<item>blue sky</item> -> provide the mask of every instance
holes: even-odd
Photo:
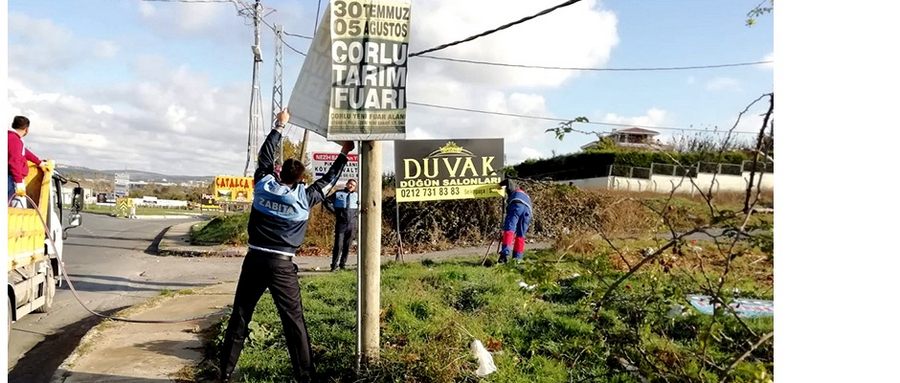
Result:
[[[229,3],[192,4],[127,0],[10,0],[9,5],[9,97],[13,112],[29,115],[35,128],[26,141],[36,153],[65,163],[100,168],[129,168],[190,175],[239,174],[245,161],[249,94],[251,28]],[[409,100],[500,112],[570,118],[583,115],[595,121],[674,127],[729,128],[738,112],[759,95],[772,91],[772,66],[756,66],[668,72],[588,72],[512,70],[417,59],[410,62]],[[745,13],[759,1],[585,1],[506,31],[434,54],[441,56],[526,64],[595,67],[648,67],[717,64],[771,59],[773,50],[772,15],[763,16],[755,27],[744,26]],[[573,135],[560,142],[543,130],[555,126],[552,122],[483,115],[410,106],[408,120],[409,138],[505,137],[508,163],[574,151],[591,137]],[[557,0],[433,1],[413,0],[412,51],[467,36],[556,4]],[[284,24],[287,32],[312,35],[316,1],[264,1],[265,6],[277,10],[266,17],[270,24]],[[272,33],[264,27],[261,86],[264,112],[269,113],[272,84]],[[303,61],[301,56],[285,48],[284,95],[287,102]],[[316,137],[313,150],[337,150],[337,146]],[[286,36],[286,41],[302,52],[308,45],[306,40]],[[392,143],[386,143],[385,168],[393,169]],[[739,130],[751,131],[759,118],[751,116]],[[296,141],[301,133],[295,128],[289,136]],[[665,137],[676,132],[660,130]],[[609,129],[592,125],[583,128]]]

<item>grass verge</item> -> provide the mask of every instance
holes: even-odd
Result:
[[[135,214],[139,216],[144,215],[194,215],[202,213],[198,210],[176,209],[147,207],[142,206],[136,207]],[[114,206],[103,206],[91,204],[85,204],[83,212],[103,214],[115,214],[117,211]]]
[[[249,217],[249,213],[243,213],[234,215],[220,216],[214,218],[198,230],[191,229],[191,243],[197,245],[216,245],[220,244],[239,245],[246,244],[248,239],[247,228]]]
[[[684,295],[694,293],[699,272],[690,257],[673,260],[674,254],[646,267],[626,282],[601,309],[596,304],[608,285],[624,271],[612,261],[618,257],[598,244],[589,254],[575,253],[564,256],[554,251],[529,252],[523,264],[487,268],[479,265],[476,258],[438,264],[428,261],[406,264],[390,264],[382,270],[382,338],[381,363],[364,371],[355,372],[355,273],[345,272],[301,279],[305,315],[312,340],[320,382],[596,382],[685,381],[718,382],[722,373],[714,366],[727,366],[756,339],[749,334],[762,334],[773,329],[773,318],[746,320],[747,328],[732,318],[704,316],[691,309]],[[268,292],[256,308],[249,337],[238,367],[243,382],[277,382],[290,380],[290,365],[279,318]],[[748,256],[735,259],[727,289],[742,297],[772,299],[771,262]],[[729,378],[736,382],[767,381],[773,370],[773,348],[771,344],[760,346],[734,368]],[[492,352],[498,371],[483,379],[474,376],[477,365],[468,347],[477,338]],[[723,265],[711,254],[698,249],[697,257],[707,257],[706,271]],[[219,325],[219,334],[213,340],[209,350],[218,350],[228,318]],[[619,248],[641,249],[645,243],[618,243]],[[534,288],[520,288],[519,281]],[[697,248],[712,247],[699,242]]]

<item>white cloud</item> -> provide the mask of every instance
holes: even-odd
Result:
[[[706,82],[706,89],[710,91],[740,91],[741,89],[740,81],[736,79],[728,77],[716,77]]]
[[[55,49],[46,51],[39,61],[69,60],[74,65],[85,50],[99,57],[115,57],[125,45],[136,59],[120,59],[132,78],[112,85],[99,85],[67,93],[54,85],[65,81],[63,65],[46,69],[47,85],[39,86],[22,72],[10,71],[10,102],[16,111],[30,116],[35,128],[28,141],[38,154],[67,163],[106,169],[127,167],[173,174],[239,174],[243,169],[246,152],[248,115],[246,77],[226,85],[212,84],[204,70],[168,60],[164,56],[121,42],[83,39],[47,20],[42,26]],[[587,0],[542,17],[540,23],[526,23],[497,34],[436,53],[443,56],[533,64],[581,66],[604,66],[618,41],[616,16],[594,0]],[[410,64],[409,100],[497,112],[553,117],[541,90],[558,87],[578,74],[566,71],[512,70],[415,58]],[[547,156],[553,151],[576,150],[586,137],[572,135],[561,142],[544,130],[556,126],[555,122],[445,110],[411,105],[408,110],[408,139],[457,138],[505,138],[508,165],[530,158]],[[423,49],[476,33],[548,7],[544,0],[497,0],[489,2],[467,0],[455,2],[432,1],[416,3],[412,50]],[[230,6],[219,4],[151,4],[140,1],[135,7],[137,17],[157,35],[199,38],[220,41],[229,47],[248,44],[249,30]],[[273,15],[281,19],[288,15],[312,20],[307,9],[288,3]],[[310,151],[337,151],[339,146],[311,133]],[[393,170],[393,142],[384,142],[384,171]],[[20,52],[21,67],[30,66],[39,51]],[[21,15],[19,34],[24,34],[35,19]],[[295,75],[285,70],[285,89],[292,89]],[[302,136],[302,129],[294,128],[287,139],[297,142]],[[197,52],[212,61],[217,52]],[[267,111],[269,102],[264,92],[262,110]]]
[[[235,32],[246,33],[248,28],[234,28],[242,25],[242,21],[236,14],[234,7],[226,3],[183,3],[175,2],[167,3],[157,6],[147,6],[145,2],[141,2],[138,9],[139,17],[144,24],[149,26],[157,32],[167,36],[212,38],[228,36],[234,36]]]
[[[666,122],[667,111],[654,107],[647,110],[645,114],[641,116],[628,117],[619,115],[614,113],[606,113],[602,120],[607,123],[624,124],[650,126],[655,126],[662,125]]]
[[[16,12],[10,12],[9,17],[9,37],[18,37],[18,43],[9,45],[9,52],[10,74],[15,74],[22,68],[27,66],[30,70],[39,71],[56,70],[70,67],[83,58],[78,49],[79,42],[70,31],[57,25],[50,20],[35,18]]]
[[[610,10],[603,10],[596,0],[588,0],[555,11],[542,17],[539,22],[525,23],[470,42],[435,52],[431,55],[484,61],[553,66],[601,66],[607,63],[613,47],[618,44],[617,17]],[[414,17],[411,46],[412,51],[428,48],[469,36],[505,23],[510,20],[532,14],[547,7],[547,2],[542,0],[458,0],[419,2],[413,6]],[[452,78],[463,79],[468,82],[517,87],[555,87],[576,75],[574,71],[552,71],[533,69],[518,69],[446,62],[427,59],[418,59],[409,65],[421,68],[425,73],[442,73]]]
[[[146,18],[152,17],[156,14],[156,9],[154,5],[153,5],[148,2],[141,1],[138,5],[138,7],[140,15]]]
[[[468,43],[435,52],[435,56],[466,58],[476,60],[541,65],[602,66],[606,64],[613,48],[618,44],[617,19],[614,13],[601,7],[598,1],[589,0],[556,11],[541,18],[541,23],[526,23]],[[502,68],[480,65],[462,64],[426,59],[414,59],[410,64],[408,91],[411,101],[503,113],[553,117],[541,89],[556,88],[576,76],[577,72]],[[560,142],[544,130],[557,126],[555,122],[440,109],[411,105],[408,110],[407,125],[409,138],[503,138],[505,143],[506,164],[514,164],[529,158],[548,156],[551,148],[576,150],[582,137],[571,136]],[[490,1],[463,0],[454,2],[434,1],[415,3],[411,50],[415,51],[459,39],[502,24],[513,18],[532,14],[547,7],[546,2],[538,0],[498,0]],[[393,167],[393,157],[385,163]]]
[[[748,132],[757,132],[761,129],[764,118],[764,106],[760,106],[753,109],[756,109],[756,113],[749,113],[744,115],[738,123],[735,131]],[[724,128],[729,129],[734,125],[736,118],[729,122]]]
[[[113,108],[109,105],[92,105],[91,108],[95,113],[99,114],[104,113],[113,114],[114,112]]]
[[[216,174],[238,174],[242,169],[246,153],[247,123],[244,86],[224,88],[211,86],[202,75],[185,69],[163,66],[158,73],[169,73],[154,80],[139,78],[135,82],[93,92],[91,99],[70,95],[37,92],[14,79],[10,79],[9,99],[14,113],[28,116],[32,121],[32,133],[28,138],[29,145],[40,157],[53,158],[60,162],[102,169],[129,167],[173,174],[211,175]]]
[[[764,56],[761,61],[772,61],[772,63],[764,64],[763,63],[762,68],[768,69],[770,70],[774,68],[774,60],[775,60],[774,56],[774,52],[770,52],[770,53]]]
[[[89,62],[94,59],[106,59],[114,57],[118,51],[116,43],[88,38],[77,38],[70,30],[58,25],[49,19],[32,17],[18,12],[11,12],[9,16],[9,77],[19,79],[33,85],[56,86],[54,77],[76,66]]]
[[[521,155],[526,159],[538,159],[542,157],[544,155],[538,150],[533,148],[527,147],[522,147],[521,150]]]
[[[111,58],[115,57],[119,50],[118,45],[110,41],[99,41],[95,46],[94,55],[99,58]]]
[[[108,58],[119,54],[120,41],[84,38],[50,20],[16,13],[10,15],[11,52],[8,97],[13,113],[27,115],[32,121],[32,133],[26,141],[38,155],[65,163],[103,169],[128,167],[172,174],[212,175],[217,174],[238,174],[243,170],[246,153],[248,117],[247,97],[249,91],[245,78],[221,85],[211,83],[208,73],[166,60],[164,51],[156,54],[140,46],[129,46],[129,53],[136,56],[119,59],[128,77],[111,85],[90,85],[66,90],[67,70],[77,65],[91,62],[91,58]],[[247,39],[233,39],[217,33],[225,29],[234,34],[247,32],[240,19],[233,14],[234,8],[226,4],[205,4],[206,11],[191,7],[181,9],[179,16],[169,24],[174,33],[191,33],[233,45],[246,45]],[[174,11],[163,12],[169,7],[154,8],[139,2],[135,7],[145,17],[176,16]],[[210,21],[220,13],[224,23]],[[215,52],[204,52],[203,57],[215,57]],[[269,108],[264,95],[263,111]],[[333,151],[336,144],[323,144]],[[268,131],[267,122],[259,139]],[[146,33],[158,34],[160,27]],[[222,9],[211,13],[210,8]]]
[[[543,131],[556,124],[551,122],[485,114],[470,113],[411,105],[408,109],[407,127],[418,136],[457,138],[504,138],[510,162],[524,160],[520,151],[513,149],[519,145],[538,142],[543,138],[552,139]],[[444,105],[503,113],[548,116],[553,114],[546,108],[544,97],[538,94],[508,93],[498,90],[483,90],[462,88],[455,91],[432,95],[426,93],[421,99],[434,100],[454,100],[449,102],[444,101]]]
[[[420,127],[415,127],[407,132],[407,139],[433,139],[438,138],[433,135]]]
[[[167,107],[165,115],[167,123],[168,123],[166,127],[171,130],[178,133],[185,133],[187,130],[187,123],[194,121],[196,121],[196,117],[188,116],[188,111],[183,107],[174,104]]]

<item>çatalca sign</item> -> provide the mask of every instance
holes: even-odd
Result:
[[[453,140],[416,140],[396,141],[395,146],[395,172],[397,176],[396,193],[398,202],[424,201],[497,197],[505,194],[498,184],[502,179],[500,173],[503,167],[503,139],[455,139]]]
[[[214,180],[214,194],[219,201],[232,201],[247,202],[252,201],[253,193],[253,177],[227,176],[216,176]]]

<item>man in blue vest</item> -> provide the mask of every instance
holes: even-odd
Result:
[[[512,249],[513,258],[517,261],[522,261],[525,247],[525,238],[532,216],[532,204],[529,196],[518,186],[514,180],[506,179],[499,184],[506,189],[507,200],[505,220],[504,218],[500,255],[497,263],[507,263],[510,252],[510,247]]]
[[[346,182],[345,188],[334,193],[327,199],[324,205],[328,210],[335,214],[335,230],[331,266],[331,271],[335,271],[339,267],[344,270],[352,242],[356,237],[357,223],[358,221],[359,197],[356,191],[357,183],[356,179],[351,179]]]
[[[323,201],[332,184],[340,175],[347,160],[346,154],[355,148],[352,141],[343,142],[341,153],[324,176],[308,186],[301,182],[306,168],[299,159],[288,159],[283,163],[278,179],[274,173],[275,153],[281,143],[281,131],[290,117],[286,109],[277,114],[276,127],[271,131],[260,149],[257,168],[254,177],[254,195],[248,224],[249,250],[243,263],[236,290],[232,313],[227,328],[220,356],[220,379],[225,382],[229,380],[249,332],[248,326],[257,302],[268,287],[280,315],[295,379],[300,382],[313,382],[315,371],[310,343],[305,323],[297,274],[298,268],[292,259],[305,238],[310,211],[314,205]]]

